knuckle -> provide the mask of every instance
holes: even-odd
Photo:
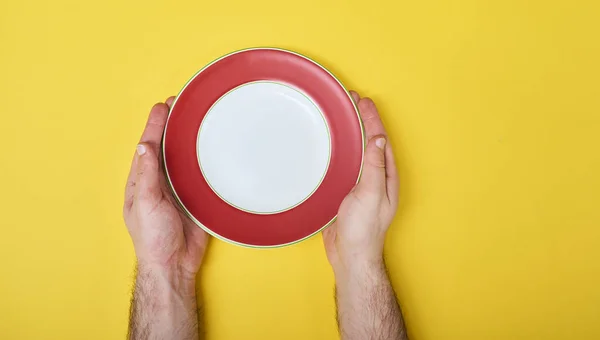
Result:
[[[380,157],[373,157],[369,159],[369,165],[373,166],[374,167],[383,169],[385,168],[385,164],[384,160]]]
[[[376,142],[374,140],[369,147],[371,148],[369,157],[367,157],[367,163],[372,166],[378,168],[385,168],[385,159],[381,151],[377,147],[374,143]]]

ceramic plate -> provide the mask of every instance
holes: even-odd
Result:
[[[297,53],[274,48],[258,48],[239,51],[223,56],[202,69],[186,84],[173,103],[163,138],[163,154],[167,177],[176,198],[192,220],[213,236],[235,244],[256,247],[273,247],[291,244],[310,237],[332,223],[343,199],[356,183],[360,175],[364,148],[364,135],[358,111],[349,94],[337,79],[321,65]]]

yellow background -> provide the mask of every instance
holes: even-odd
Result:
[[[402,205],[387,238],[386,259],[413,339],[600,339],[600,84],[599,9],[598,1],[479,1],[213,1],[2,1],[0,5],[1,190],[0,207],[0,339],[121,339],[126,331],[134,254],[121,216],[122,192],[131,157],[151,105],[176,93],[192,74],[208,62],[232,50],[255,46],[273,46],[298,50],[327,66],[349,86],[376,100],[391,136],[402,176]],[[212,240],[199,287],[205,299],[207,339],[336,339],[332,278],[319,236],[297,245],[275,250],[245,249]]]

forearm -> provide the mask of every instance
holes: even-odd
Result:
[[[128,340],[155,339],[194,340],[198,339],[198,313],[195,289],[195,280],[181,275],[175,270],[159,270],[138,266],[136,273],[136,279],[131,306]]]
[[[373,263],[335,270],[336,282],[336,295],[338,311],[338,322],[342,340],[367,339],[379,339],[402,340],[407,339],[406,332],[399,305],[387,274],[383,260]]]

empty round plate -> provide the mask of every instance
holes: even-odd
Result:
[[[163,151],[166,173],[174,195],[190,218],[211,235],[234,244],[257,247],[273,247],[291,244],[310,237],[330,224],[335,218],[340,204],[359,179],[364,149],[364,135],[357,109],[347,91],[333,75],[317,63],[294,52],[271,48],[257,48],[234,52],[218,59],[201,70],[186,84],[172,105],[163,139]]]

